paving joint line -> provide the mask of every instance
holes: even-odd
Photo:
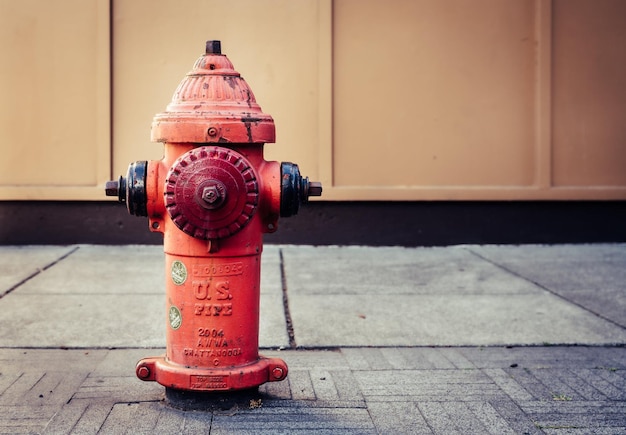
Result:
[[[548,287],[542,284],[522,275],[519,273],[493,261],[472,250],[471,248],[465,247],[465,249],[471,254],[495,266],[500,269],[536,286],[545,291],[569,303],[582,309],[587,312],[592,314],[604,320],[621,329],[626,329],[625,327],[617,322],[602,315],[577,302],[570,300],[564,296],[554,291]]]
[[[287,281],[284,260],[283,252],[282,247],[279,251],[280,267],[281,282],[283,297],[283,307],[289,344],[289,349],[297,349],[297,344],[294,331],[292,318],[290,313]]]
[[[81,248],[79,246],[75,246],[73,249],[63,255],[40,269],[38,269],[30,275],[23,279],[19,282],[11,287],[6,291],[0,295],[0,299],[8,295],[21,286],[35,277],[57,264],[71,255],[75,252]]]

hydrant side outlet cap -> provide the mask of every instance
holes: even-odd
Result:
[[[219,41],[208,41],[205,54],[196,61],[192,69],[183,79],[176,90],[169,105],[164,112],[156,115],[152,123],[151,140],[157,142],[184,143],[275,143],[275,128],[273,119],[270,115],[263,113],[247,83],[234,68],[229,59],[221,53],[221,45]]]

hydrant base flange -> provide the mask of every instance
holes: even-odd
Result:
[[[187,367],[171,363],[164,356],[145,358],[139,361],[136,366],[136,374],[139,379],[146,381],[155,381],[166,387],[181,390],[188,390],[210,392],[220,391],[247,390],[268,382],[280,381],[286,378],[288,371],[286,363],[278,358],[266,358],[260,355],[258,360],[250,364],[239,366],[211,368]]]

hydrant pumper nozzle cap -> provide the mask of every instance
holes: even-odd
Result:
[[[221,53],[221,41],[207,41],[205,54],[197,59],[192,69],[180,83],[165,111],[155,116],[152,124],[151,139],[155,142],[186,143],[275,143],[275,128],[273,119],[270,115],[263,113],[247,83],[235,69],[229,59]]]

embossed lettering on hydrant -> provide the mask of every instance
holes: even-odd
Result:
[[[221,300],[230,300],[234,298],[230,291],[230,285],[229,281],[223,281],[213,282],[210,280],[193,280],[192,285],[196,299],[203,300],[208,300],[212,299]]]
[[[193,266],[192,273],[194,277],[225,276],[239,275],[243,273],[243,263],[239,262],[233,262],[235,263],[217,264],[198,264]]]

